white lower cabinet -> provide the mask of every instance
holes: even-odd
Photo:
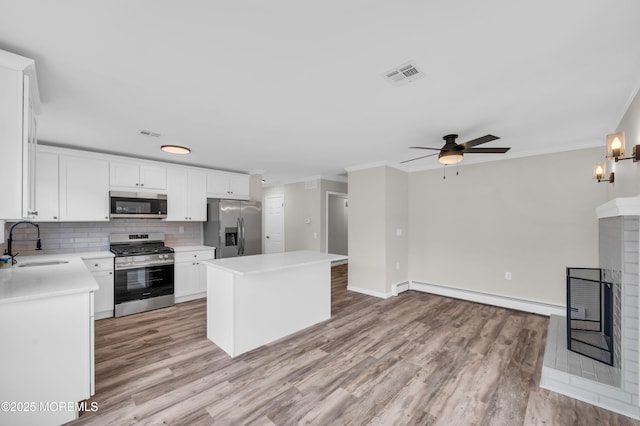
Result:
[[[114,261],[112,257],[94,258],[83,259],[85,264],[95,279],[99,286],[99,290],[94,293],[94,300],[95,320],[114,316]]]
[[[60,425],[76,419],[78,415],[77,403],[89,398],[93,392],[93,325],[91,292],[56,295],[52,297],[32,299],[1,305],[0,312],[0,340],[2,344],[0,352],[0,400],[13,404],[0,412],[0,425]]]
[[[198,250],[179,252],[175,253],[174,281],[176,303],[192,300],[199,298],[206,297],[206,268],[201,262],[205,260],[215,259],[215,249],[204,249]]]

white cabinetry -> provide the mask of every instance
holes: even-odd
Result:
[[[36,175],[36,203],[38,214],[37,221],[59,221],[59,155],[56,153],[42,151],[42,147],[38,147],[37,156],[38,172]]]
[[[109,161],[98,158],[80,157],[65,155],[61,155],[59,160],[60,170],[60,218],[64,221],[109,221]]]
[[[173,167],[168,169],[167,174],[168,178],[167,185],[167,221],[206,221],[206,205],[207,201],[206,182],[206,176],[205,172],[184,167]]]
[[[0,181],[3,185],[2,198],[0,205],[0,219],[37,218],[37,211],[35,205],[35,162],[36,130],[35,111],[39,104],[39,98],[34,61],[5,51],[0,50],[0,147],[2,147],[2,164],[0,168]]]
[[[68,409],[58,404],[70,402],[75,403],[89,398],[93,393],[93,355],[93,342],[92,293],[88,292],[64,294],[3,304],[0,310],[0,337],[2,348],[0,356],[0,400],[25,404],[26,410],[0,411],[0,425],[59,425],[74,420],[78,414],[76,407]],[[52,404],[50,410],[39,406],[28,410],[29,402]]]
[[[95,279],[99,286],[99,290],[94,293],[94,301],[95,319],[102,319],[114,316],[114,262],[113,257],[106,257],[104,258],[89,258],[83,259],[85,264]]]
[[[157,166],[149,164],[143,164],[139,165],[134,163],[116,162],[111,161],[110,164],[110,186],[115,187],[121,187],[125,188],[162,190],[166,189],[167,179],[167,171],[166,167]]]
[[[183,302],[206,296],[206,270],[205,265],[201,264],[202,261],[207,260],[214,259],[216,250],[212,248],[208,249],[181,252],[177,252],[175,256],[174,281],[176,302]]]
[[[237,199],[248,200],[250,196],[250,176],[236,173],[214,172],[209,172],[207,175],[207,196],[213,198]]]

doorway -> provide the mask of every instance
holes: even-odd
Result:
[[[335,254],[348,255],[348,194],[343,193],[327,192],[327,199],[326,203],[327,209],[326,216],[327,220],[326,227],[326,249],[327,253]]]

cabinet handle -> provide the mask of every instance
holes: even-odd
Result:
[[[97,267],[100,265],[97,263],[93,265],[95,266],[93,267]]]
[[[113,275],[113,272],[110,272],[107,274],[112,275]]]
[[[139,186],[139,183],[136,183],[136,186]]]
[[[57,216],[53,216],[53,219],[57,220],[59,218]]]
[[[139,185],[142,187],[145,185],[142,183]]]

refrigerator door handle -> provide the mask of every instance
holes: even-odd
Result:
[[[244,255],[245,247],[245,225],[244,218],[240,218],[241,222],[241,234],[242,232],[241,239],[241,254]]]
[[[236,244],[237,246],[237,255],[239,256],[241,255],[242,239],[241,223],[241,219],[242,218],[238,217],[236,227],[237,225],[237,234],[236,232],[237,238]]]

